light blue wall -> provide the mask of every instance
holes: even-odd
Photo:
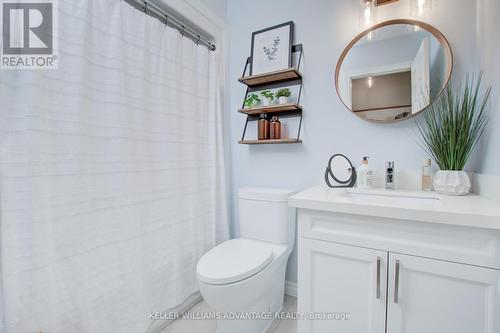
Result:
[[[285,187],[301,190],[321,183],[325,164],[329,156],[338,152],[344,153],[357,162],[365,155],[371,156],[373,168],[381,170],[386,160],[394,160],[398,169],[417,170],[426,156],[412,138],[414,127],[411,121],[390,125],[371,124],[360,119],[346,111],[336,95],[333,82],[334,69],[338,58],[344,47],[358,33],[358,0],[255,0],[249,1],[233,0],[228,2],[227,18],[230,36],[229,79],[230,102],[229,106],[231,151],[233,236],[239,236],[237,202],[235,198],[238,187],[247,186]],[[302,103],[304,107],[303,144],[291,145],[244,146],[238,144],[246,118],[237,112],[245,92],[245,87],[237,82],[250,51],[251,32],[290,20],[294,20],[296,28],[296,41],[304,44],[305,52],[301,71],[304,75],[304,87]],[[425,19],[443,32],[449,39],[455,53],[455,74],[458,79],[462,78],[465,71],[473,71],[477,69],[478,58],[476,44],[475,13],[475,2],[468,0],[435,0],[432,14]],[[396,4],[384,6],[377,17],[382,20],[407,17],[409,12],[408,1],[402,0]],[[296,281],[296,257],[294,253],[289,263],[287,280]]]
[[[499,63],[500,57],[500,44],[499,40],[500,24],[499,16],[500,10],[500,1],[496,0],[478,0],[478,32],[481,60],[481,67],[484,71],[485,75],[485,83],[493,86],[493,92],[491,102],[491,114],[489,127],[482,143],[481,156],[485,157],[480,166],[480,171],[486,174],[496,176],[500,176],[500,67]]]

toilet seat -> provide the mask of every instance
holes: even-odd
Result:
[[[262,270],[272,262],[273,258],[273,252],[271,247],[262,245],[262,243],[246,239],[233,239],[220,244],[205,254],[199,261],[197,267],[197,273],[199,280],[209,284],[219,285],[232,283],[240,281],[252,276]]]

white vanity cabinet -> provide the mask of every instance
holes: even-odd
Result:
[[[500,270],[491,269],[462,264],[398,254],[389,253],[389,292],[387,306],[387,333],[419,333],[423,332],[432,333],[463,333],[467,332],[488,333],[500,332],[500,294],[499,290],[500,276]]]
[[[345,206],[325,204],[333,199],[329,195],[324,205],[314,201],[301,200],[300,194],[290,200],[290,205],[298,208],[298,247],[299,259],[298,292],[298,311],[310,317],[298,321],[298,333],[500,333],[500,222],[497,229],[492,218],[487,221],[488,227],[476,227],[473,220],[468,227],[462,220],[461,225],[438,222],[446,220],[427,222],[384,216],[380,214],[367,215],[363,209],[348,211]],[[330,318],[326,317],[329,313],[337,315]],[[477,225],[485,222],[477,219]]]
[[[313,320],[298,320],[299,332],[352,332],[381,333],[385,332],[385,326],[387,278],[387,256],[386,252],[308,239],[304,239],[300,241],[299,264],[300,276],[298,294],[299,306],[298,310],[304,313],[339,313],[338,317],[333,320],[325,320],[325,318],[317,318]],[[348,313],[350,317],[342,317],[342,313]]]

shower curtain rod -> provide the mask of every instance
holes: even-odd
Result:
[[[154,4],[149,1],[145,0],[125,0],[127,3],[149,15],[155,17],[165,24],[178,30],[182,35],[187,37],[193,40],[196,44],[200,44],[206,46],[211,51],[216,51],[216,46],[211,42],[193,29],[189,27]]]

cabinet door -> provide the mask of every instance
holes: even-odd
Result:
[[[299,244],[298,310],[305,315],[307,319],[298,320],[298,332],[303,333],[385,333],[387,276],[387,261],[388,253],[380,251],[320,241],[301,238]],[[330,318],[319,318],[323,314],[333,314],[338,314]],[[344,312],[348,317],[343,317]]]
[[[404,255],[389,253],[389,285],[387,323],[389,333],[500,333],[500,271],[496,270],[461,264]]]

